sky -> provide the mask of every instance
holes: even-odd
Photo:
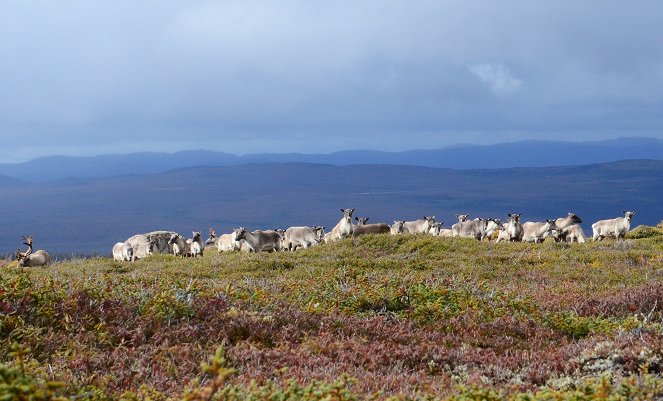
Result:
[[[579,141],[635,136],[663,137],[663,1],[471,1],[321,1],[313,0],[247,1],[172,1],[168,0],[56,1],[4,0],[0,6],[0,162],[16,162],[50,154],[81,155],[193,149],[210,149],[234,153],[275,152],[327,153],[347,149],[399,150],[443,147],[459,143],[483,144],[531,139],[553,139]]]

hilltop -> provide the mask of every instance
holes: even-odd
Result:
[[[185,398],[183,392],[214,391],[210,377],[202,373],[199,362],[209,360],[220,345],[225,347],[225,362],[219,355],[208,373],[219,374],[220,399],[237,400],[252,396],[258,399],[322,399],[327,396],[341,400],[399,397],[509,400],[524,392],[539,400],[570,398],[593,400],[612,394],[651,399],[662,396],[663,250],[663,236],[658,232],[644,239],[583,244],[499,244],[424,236],[369,236],[328,244],[295,253],[256,254],[207,252],[203,259],[181,259],[161,254],[130,264],[99,258],[59,263],[44,269],[0,268],[0,371],[20,355],[26,378],[17,369],[1,376],[11,384],[19,380],[46,388],[45,381],[57,381],[56,394],[85,399],[115,399],[129,391],[141,399]],[[20,391],[35,391],[24,385]]]

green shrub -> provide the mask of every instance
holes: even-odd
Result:
[[[635,228],[626,234],[626,238],[631,239],[637,239],[650,238],[659,236],[663,235],[663,228],[647,226],[643,225],[640,225]]]
[[[615,332],[620,327],[617,323],[608,319],[593,316],[589,317],[582,316],[578,316],[574,311],[562,313],[549,313],[544,316],[544,322],[547,326],[564,334],[573,339],[580,339],[596,333],[601,334],[610,334]]]
[[[63,383],[50,381],[46,382],[36,380],[32,377],[26,374],[24,364],[26,355],[31,351],[14,343],[10,355],[15,358],[15,366],[11,366],[0,364],[0,400],[29,400],[33,401],[68,400],[62,394]]]

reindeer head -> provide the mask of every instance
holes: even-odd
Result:
[[[247,231],[244,227],[239,227],[241,228],[238,228],[234,231],[235,235],[235,240],[238,241],[245,238]]]
[[[285,230],[281,229],[275,229],[274,231],[278,234],[281,241],[284,241],[285,239]]]
[[[159,252],[159,246],[158,239],[156,238],[149,238],[148,241],[147,254],[150,255]],[[176,242],[176,240],[178,236],[177,234],[174,234],[168,242],[169,245],[172,244],[171,241],[174,237]]]
[[[469,214],[456,214],[457,219],[458,217],[458,222],[462,222],[466,221],[469,217]]]
[[[343,217],[348,223],[352,224],[352,215],[355,210],[354,208],[350,209],[340,209],[341,213],[342,212],[344,217]]]
[[[205,243],[205,245],[209,245],[214,243],[216,238],[216,233],[214,229],[210,227],[209,232],[209,238]]]
[[[312,227],[311,228],[318,240],[322,240],[324,238],[325,232],[324,233],[325,227],[323,226],[318,226],[316,225]]]
[[[16,258],[20,267],[25,267],[29,259],[30,254],[32,253],[32,249],[30,248],[24,253],[19,250],[21,249],[17,249]]]
[[[629,222],[630,222],[635,214],[635,212],[633,211],[623,211],[624,215],[624,218]]]
[[[25,254],[19,249],[17,249],[15,257],[16,257],[16,259],[19,263],[20,266],[21,260],[25,258]]]
[[[171,245],[178,241],[179,236],[180,238],[179,234],[172,234],[169,240],[168,239],[168,244]],[[151,246],[151,241],[150,244]]]
[[[402,221],[395,220],[393,225],[391,227],[391,235],[401,233],[403,232],[403,228],[405,221],[400,220]]]
[[[578,216],[575,214],[571,212],[568,213],[568,217],[573,223],[571,224],[580,224],[582,223],[582,219]]]
[[[28,246],[28,248],[25,252],[21,252],[20,249],[17,249],[16,257],[18,262],[19,262],[19,266],[23,267],[26,263],[27,262],[29,257],[33,250],[33,236],[22,236],[23,244],[27,246]]]

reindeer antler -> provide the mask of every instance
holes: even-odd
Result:
[[[33,248],[33,236],[31,235],[29,236],[22,236],[23,241],[24,240],[23,244],[27,246],[28,246],[28,248],[24,254],[23,252],[24,257],[25,257],[29,256],[32,252]]]

